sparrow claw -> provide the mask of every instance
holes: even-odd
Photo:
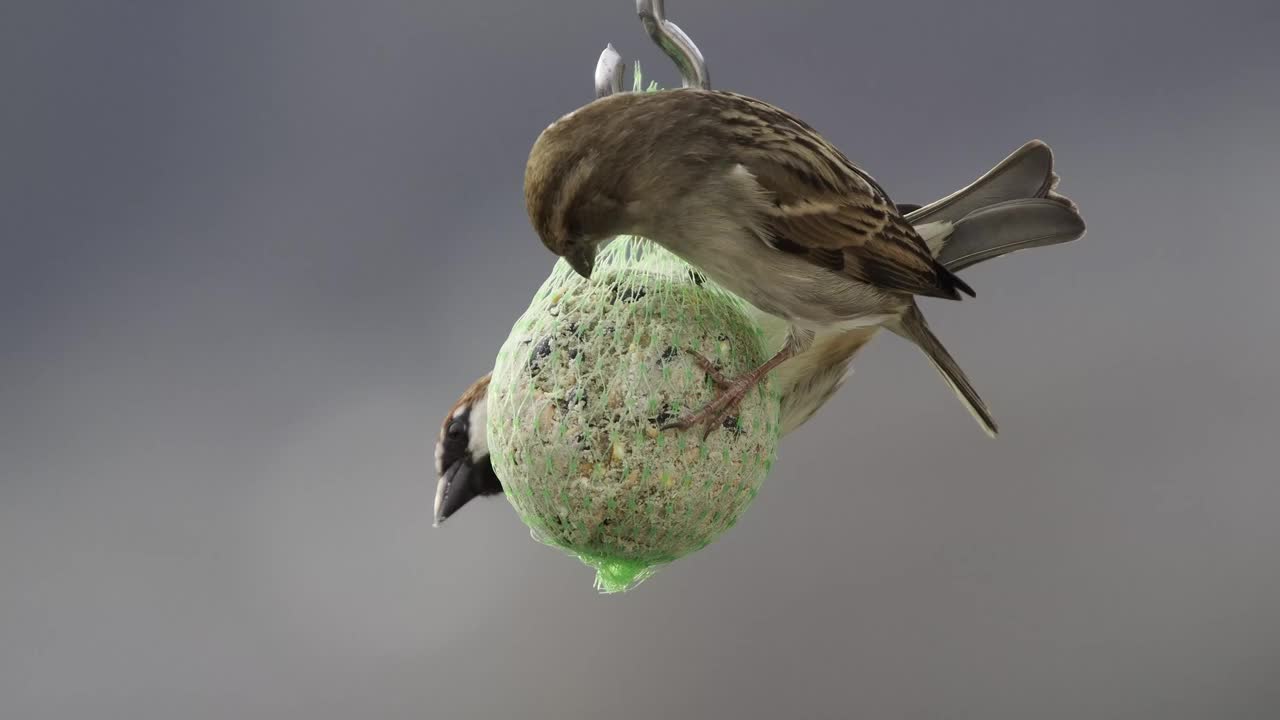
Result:
[[[698,352],[686,348],[687,352],[718,388],[719,394],[699,410],[686,412],[675,419],[660,425],[661,432],[672,429],[687,430],[697,425],[703,425],[702,439],[705,441],[716,427],[721,426],[732,428],[734,423],[725,424],[727,419],[737,412],[743,400],[750,390],[755,387],[771,368],[787,356],[780,354],[760,368],[731,380],[725,376],[717,364]]]
[[[721,394],[699,410],[682,413],[678,418],[662,425],[659,429],[664,431],[672,429],[687,430],[697,425],[703,425],[702,440],[706,440],[714,429],[719,426],[737,410],[752,383],[740,381],[722,386]]]
[[[713,382],[720,391],[726,391],[733,385],[732,381],[726,378],[716,363],[712,361],[702,354],[692,350],[686,349],[686,351]]]

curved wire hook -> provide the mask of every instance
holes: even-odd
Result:
[[[637,13],[650,37],[676,65],[682,77],[684,88],[693,86],[710,90],[710,80],[704,57],[691,38],[674,23],[665,18],[664,0],[636,0]]]
[[[710,89],[709,75],[703,55],[689,36],[673,22],[665,19],[664,0],[637,0],[637,12],[647,32],[654,41],[673,61],[680,73],[684,87],[696,86],[705,89]],[[597,99],[622,91],[625,67],[622,55],[609,43],[598,59],[594,75],[595,95]]]

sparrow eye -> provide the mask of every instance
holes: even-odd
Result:
[[[455,440],[459,440],[464,438],[466,434],[466,429],[459,423],[452,423],[449,427],[446,434],[448,439]]]

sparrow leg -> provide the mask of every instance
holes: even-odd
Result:
[[[719,367],[712,361],[702,354],[692,350],[686,350],[692,357],[694,362],[700,366],[706,374],[721,391],[725,391],[732,385],[732,381],[724,376]]]
[[[793,329],[782,349],[761,366],[732,380],[726,378],[715,364],[700,354],[692,353],[697,363],[718,387],[721,394],[697,411],[689,411],[662,426],[662,430],[675,429],[686,430],[697,425],[702,425],[704,441],[711,432],[736,410],[747,393],[779,365],[803,351],[813,340],[812,332],[799,334]]]

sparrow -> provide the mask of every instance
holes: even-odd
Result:
[[[435,467],[438,480],[434,504],[435,525],[439,524],[474,498],[501,494],[503,489],[492,467],[486,439],[487,395],[491,374],[486,374],[471,385],[450,410],[443,422],[437,439],[435,451]]]
[[[705,437],[732,412],[747,392],[779,365],[811,348],[818,333],[885,327],[921,348],[989,436],[998,433],[996,421],[968,378],[928,325],[916,301],[922,296],[958,300],[974,290],[932,255],[928,245],[879,184],[805,122],[772,104],[736,93],[692,87],[651,93],[620,93],[600,98],[560,118],[539,134],[529,154],[524,181],[526,208],[531,224],[545,246],[589,280],[599,247],[619,235],[642,235],[673,253],[755,308],[788,324],[782,349],[758,367],[735,378],[723,378],[708,359],[695,357],[720,388],[717,397],[700,409],[683,413],[663,429],[702,426]]]
[[[1058,177],[1054,171],[1051,148],[1039,140],[1028,142],[969,185],[928,205],[899,204],[896,209],[913,225],[937,259],[954,272],[1018,250],[1067,242],[1083,237],[1086,227],[1073,201],[1056,192]],[[436,447],[437,466],[436,521],[437,526],[473,498],[503,492],[490,464],[484,425],[471,420],[483,416],[489,377],[485,375],[470,386],[446,416]],[[876,335],[876,327],[819,332],[811,348],[777,369],[781,389],[781,435],[786,436],[810,420],[845,383],[853,357]],[[786,321],[757,311],[753,312],[772,348],[783,342],[788,329]],[[457,434],[450,439],[450,428]]]

